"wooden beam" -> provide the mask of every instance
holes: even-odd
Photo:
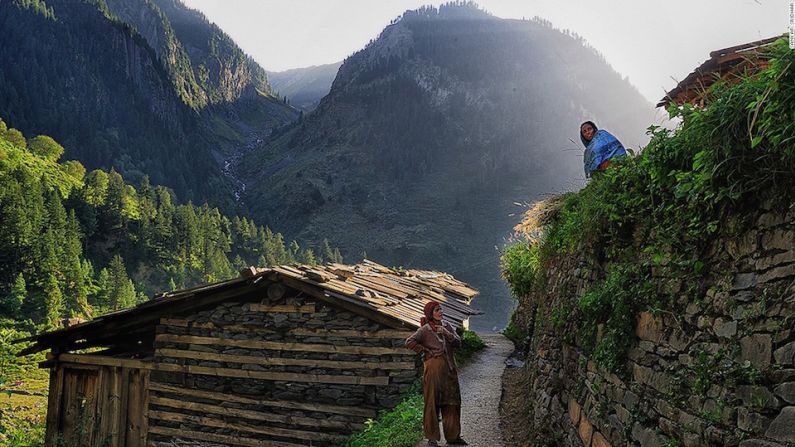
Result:
[[[297,444],[280,441],[245,438],[239,436],[223,435],[212,433],[154,426],[149,428],[149,433],[174,438],[183,438],[222,444],[243,446],[248,447],[308,447],[304,444]]]
[[[317,403],[312,403],[278,400],[265,400],[236,395],[231,393],[225,393],[180,387],[172,385],[163,384],[155,382],[151,382],[149,388],[151,390],[163,393],[169,393],[184,396],[195,397],[226,402],[232,402],[263,406],[319,412],[335,414],[360,416],[364,417],[373,418],[377,415],[377,411],[374,409]]]
[[[222,338],[167,334],[157,334],[156,342],[191,344],[202,345],[212,345],[266,350],[287,351],[312,352],[371,355],[412,355],[411,351],[406,348],[358,346],[341,346],[321,344],[278,342],[255,340],[243,340]]]
[[[210,353],[206,352],[163,348],[157,351],[158,356],[204,360],[231,363],[252,364],[274,366],[301,366],[317,368],[346,369],[344,370],[359,369],[386,370],[408,370],[417,368],[414,362],[379,362],[302,359],[275,357],[248,356]]]
[[[65,363],[72,363],[86,365],[106,366],[148,370],[155,369],[155,363],[153,362],[134,359],[126,359],[93,355],[85,354],[75,354],[63,353],[58,356],[58,361]]]
[[[251,303],[249,307],[251,311],[259,312],[280,313],[315,313],[315,304],[300,305],[302,306],[294,305],[269,305],[257,303]]]
[[[320,427],[353,431],[363,429],[365,424],[306,417],[294,416],[241,409],[167,398],[155,397],[150,398],[150,404],[178,409],[229,416],[256,421],[274,422],[289,425],[301,425],[311,427]]]
[[[241,432],[306,440],[313,441],[321,441],[340,442],[346,440],[346,436],[318,432],[272,427],[266,427],[261,425],[255,426],[251,426],[239,423],[230,423],[222,420],[204,416],[197,416],[178,413],[150,410],[148,413],[150,420],[154,419],[163,421],[196,424],[205,427],[212,427],[231,430],[235,430]]]
[[[275,381],[337,384],[360,385],[369,385],[384,386],[389,384],[389,377],[384,376],[376,377],[369,377],[338,375],[326,375],[278,372],[255,371],[229,368],[206,367],[191,365],[181,365],[157,363],[155,370],[188,374],[205,375],[221,377],[242,378]]]
[[[267,333],[267,334],[278,333],[305,336],[342,337],[373,338],[384,338],[405,339],[412,335],[413,331],[389,329],[385,329],[373,331],[368,331],[348,329],[323,329],[301,328],[292,328],[284,330],[279,330],[252,325],[217,325],[211,322],[189,322],[188,320],[170,319],[161,319],[161,324],[171,326],[182,328],[188,327],[215,330],[225,330],[233,332]]]
[[[252,371],[232,368],[205,367],[190,365],[178,365],[127,359],[122,359],[96,356],[73,354],[62,354],[58,357],[65,363],[73,363],[82,365],[118,367],[153,370],[225,377],[249,378],[267,380],[294,381],[298,382],[364,385],[389,385],[389,378],[384,376],[378,377],[368,377],[337,375],[325,375],[277,372]],[[205,353],[193,352],[193,358],[201,358],[198,356]]]

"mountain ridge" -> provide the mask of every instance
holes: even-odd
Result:
[[[547,190],[572,190],[583,182],[581,159],[572,152],[570,140],[585,119],[594,119],[626,141],[640,141],[654,114],[650,104],[581,39],[554,29],[548,22],[499,19],[468,3],[409,11],[388,27],[370,44],[344,61],[330,90],[313,113],[246,157],[244,165],[251,167],[242,173],[250,187],[244,199],[255,217],[283,229],[289,235],[314,240],[322,235],[341,247],[349,259],[365,251],[389,264],[434,268],[451,272],[495,297],[481,299],[484,306],[495,308],[494,314],[481,319],[485,328],[505,325],[510,298],[500,281],[496,249],[516,222],[514,202],[530,200]]]
[[[0,4],[0,38],[6,43],[0,52],[0,115],[27,134],[49,134],[63,143],[70,158],[77,158],[90,169],[115,167],[136,184],[147,174],[154,182],[169,186],[188,199],[208,200],[227,209],[234,207],[235,177],[222,169],[228,160],[244,150],[248,143],[297,118],[298,112],[272,96],[265,72],[240,50],[229,37],[199,14],[176,1],[150,0],[88,2],[77,0],[12,0]],[[214,54],[194,50],[202,36],[210,36],[206,46],[227,54],[217,66],[194,64],[190,60],[212,59]],[[185,25],[172,26],[180,12],[193,20],[196,38],[181,40],[177,37],[191,27]],[[162,11],[158,5],[169,6]]]

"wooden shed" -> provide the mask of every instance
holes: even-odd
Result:
[[[768,47],[778,40],[788,35],[787,34],[731,47],[712,51],[709,58],[684,79],[662,99],[658,102],[657,107],[667,106],[671,104],[682,105],[686,103],[703,107],[705,103],[705,94],[712,85],[720,80],[731,81],[738,76],[744,74],[755,73],[764,69],[768,66],[768,58],[767,53]]]
[[[78,325],[31,337],[33,345],[20,354],[51,350],[43,366],[51,369],[46,444],[53,447],[62,439],[67,445],[128,447],[173,445],[174,439],[233,446],[322,446],[338,444],[381,410],[394,407],[419,374],[416,354],[404,348],[404,339],[417,328],[424,304],[430,300],[441,302],[447,319],[456,327],[466,327],[469,317],[478,313],[469,304],[478,291],[444,273],[414,270],[394,270],[366,260],[360,265],[288,266],[243,271],[239,279],[163,294],[132,309],[111,313]]]

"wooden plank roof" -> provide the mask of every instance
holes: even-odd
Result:
[[[458,328],[471,316],[481,313],[469,305],[478,291],[448,274],[435,271],[392,269],[368,260],[356,265],[330,264],[314,266],[306,265],[285,265],[267,268],[250,268],[241,272],[241,277],[230,280],[157,295],[151,300],[132,308],[109,313],[77,325],[29,337],[23,341],[35,341],[32,346],[22,351],[20,355],[54,348],[61,352],[95,346],[104,346],[106,340],[122,338],[128,334],[152,331],[161,317],[177,313],[189,312],[193,309],[210,306],[228,300],[232,300],[256,291],[265,291],[268,286],[278,282],[306,293],[322,301],[338,305],[392,327],[412,329],[418,327],[424,305],[429,301],[441,302],[447,320]]]
[[[760,58],[765,48],[783,37],[788,35],[783,35],[712,51],[709,58],[679,83],[658,102],[657,107],[666,106],[671,103],[681,104],[688,103],[703,97],[703,93],[707,91],[711,85],[720,79],[723,79],[732,74],[738,74],[742,70],[748,68],[755,70],[762,70],[766,65],[766,61]]]

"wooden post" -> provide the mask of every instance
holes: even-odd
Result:
[[[59,431],[61,407],[61,402],[63,390],[63,366],[57,363],[56,366],[50,370],[50,381],[48,395],[48,405],[46,421],[45,447],[55,447],[56,443],[56,436]]]

